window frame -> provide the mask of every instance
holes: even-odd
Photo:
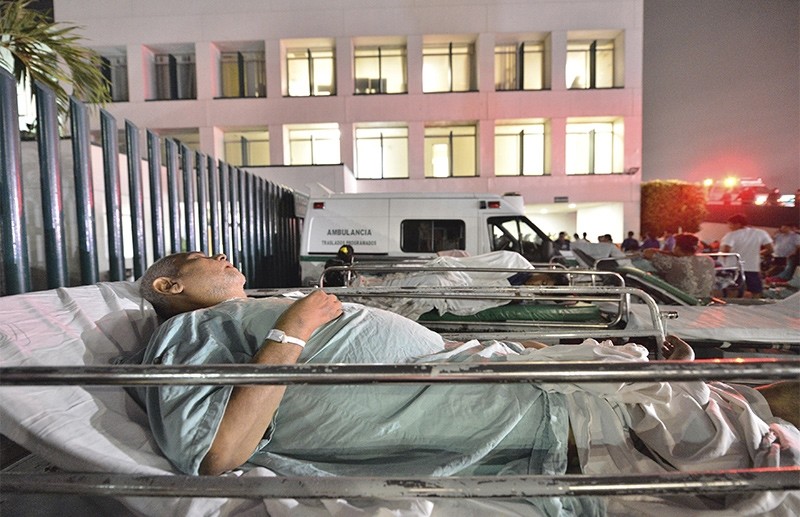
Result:
[[[354,95],[367,95],[404,94],[408,93],[407,50],[406,45],[362,45],[354,48],[353,55],[354,82],[353,89]],[[401,60],[402,78],[401,77],[402,87],[397,91],[390,91],[393,77],[384,71],[387,65],[386,61],[399,58]],[[359,62],[368,60],[377,60],[378,77],[360,77],[359,72]],[[362,87],[360,82],[367,81],[366,87]],[[370,52],[377,52],[377,55],[364,55]],[[392,51],[398,51],[400,54],[391,54]],[[385,51],[391,53],[384,56]],[[378,81],[373,83],[373,79]]]
[[[568,121],[565,130],[565,148],[566,152],[565,169],[565,174],[569,176],[584,175],[601,175],[620,174],[624,172],[624,124],[622,120],[599,120],[589,121],[584,120],[572,122]],[[589,139],[586,145],[588,149],[576,149],[574,144],[570,142],[576,136],[585,136]],[[575,158],[581,154],[585,154],[587,161],[585,169],[573,169]],[[597,150],[603,151],[608,158],[608,164],[598,163],[598,156],[602,156]],[[610,143],[603,149],[597,139],[606,136]],[[575,131],[576,126],[586,126],[592,128],[585,131]],[[602,129],[608,128],[609,130],[598,133],[597,128]]]
[[[111,98],[111,102],[127,102],[130,100],[129,95],[129,84],[128,73],[127,56],[123,55],[100,55],[100,69],[103,76],[107,81],[108,91]],[[121,86],[118,79],[123,79]]]
[[[304,127],[298,127],[288,128],[287,139],[289,154],[289,165],[341,165],[341,135],[338,127],[320,127],[306,126]],[[296,145],[305,141],[303,138],[296,138],[295,135],[303,132],[309,132],[309,152],[310,158],[310,162],[302,161],[304,162],[297,161],[296,154]],[[337,152],[335,161],[318,161],[317,158],[320,152],[315,153],[315,150],[322,151],[324,155],[324,149],[319,149],[318,141],[324,143],[336,141],[336,148]],[[323,135],[336,132],[336,138],[315,138],[314,134],[319,134]]]
[[[425,163],[424,178],[429,179],[455,178],[462,177],[478,177],[478,138],[477,125],[473,124],[466,125],[430,126],[425,128],[424,141],[424,159]],[[472,169],[470,174],[461,174],[457,168],[461,164],[455,159],[461,155],[457,153],[456,144],[464,144],[462,138],[471,138],[471,161]],[[436,175],[435,154],[434,146],[442,144],[433,141],[439,139],[446,139],[448,166],[447,175]]]
[[[617,50],[615,40],[611,38],[595,38],[587,40],[570,40],[567,44],[567,49],[566,66],[568,71],[572,61],[569,57],[579,54],[585,56],[582,60],[584,69],[581,76],[586,83],[585,85],[574,86],[577,78],[570,80],[570,74],[566,72],[567,89],[572,90],[587,90],[616,88],[615,80],[616,54]],[[610,58],[606,58],[611,69],[607,75],[609,81],[604,81],[602,85],[598,85],[598,52],[610,52]],[[598,49],[598,45],[602,45],[605,48]],[[587,46],[588,44],[588,48],[575,48]]]
[[[499,44],[495,46],[494,59],[495,72],[494,70],[495,91],[539,91],[545,89],[546,44],[542,41],[529,40],[524,42]],[[514,56],[513,63],[514,77],[510,80],[506,78],[505,81],[498,81],[499,68],[498,63],[499,54]],[[537,77],[538,84],[533,86],[527,86],[531,77],[526,71],[527,57],[538,54],[540,58]],[[512,86],[508,87],[500,87],[501,82]],[[535,47],[528,51],[528,45]]]
[[[220,51],[219,58],[220,98],[253,98],[266,97],[266,71],[265,52],[261,50],[232,50],[228,51]],[[226,58],[236,55],[236,94],[226,92]],[[255,70],[252,78],[248,71],[252,68],[247,65],[255,62]],[[247,86],[252,82],[252,92]],[[252,55],[252,59],[247,59],[245,55]]]
[[[434,253],[453,249],[466,250],[466,222],[461,219],[426,219],[405,219],[401,221],[400,234],[400,250],[406,253]],[[423,236],[423,231],[427,232],[429,236],[427,242],[429,246],[422,246],[426,242]]]
[[[285,55],[286,63],[286,97],[302,97],[337,96],[336,71],[336,50],[334,46],[328,47],[310,47],[304,48],[298,47],[288,48]],[[299,94],[293,93],[293,80],[292,72],[294,68],[291,66],[293,61],[298,62],[306,61],[307,73],[306,77],[308,81],[308,94]],[[319,89],[316,81],[317,72],[319,65],[323,62],[329,62],[326,66],[330,65],[330,91],[324,91]],[[305,53],[304,56],[294,56],[300,53]]]
[[[197,98],[197,80],[196,57],[195,52],[168,52],[154,54],[153,64],[155,89],[154,90],[154,100],[192,100]],[[166,69],[166,84],[161,81]]]
[[[265,130],[252,130],[248,131],[237,131],[224,134],[223,138],[223,142],[225,161],[231,165],[244,167],[251,166],[255,167],[264,166],[269,166],[271,161],[269,145],[269,132]],[[254,145],[266,146],[266,163],[255,163],[251,158],[254,153]],[[266,139],[248,139],[247,136],[257,134],[255,133],[266,134]],[[238,146],[238,152],[240,159],[234,159],[230,146]],[[230,138],[232,133],[239,134],[239,138],[235,140]]]
[[[446,93],[469,92],[477,91],[476,47],[474,42],[455,42],[451,41],[447,43],[433,43],[424,45],[422,50],[423,68],[423,93]],[[426,86],[426,77],[431,72],[425,73],[426,68],[437,70],[436,65],[430,60],[442,56],[446,57],[447,63],[446,73],[448,82],[448,89],[428,89],[431,85]],[[464,73],[464,70],[455,70],[457,67],[456,58],[466,55],[468,66],[465,74],[469,77],[467,87],[463,89],[455,89],[455,83],[456,72]],[[466,50],[462,54],[461,50]]]
[[[408,128],[405,126],[384,126],[382,127],[355,127],[355,140],[356,179],[367,180],[378,179],[382,180],[389,179],[408,179]],[[365,150],[362,149],[360,144],[374,141],[378,139],[380,151],[380,176],[365,175],[362,161]],[[405,166],[403,175],[395,175],[387,174],[387,169],[391,169],[393,164],[397,164],[397,159],[392,153],[387,151],[386,139],[397,140],[402,140],[404,147],[404,160]],[[384,135],[384,131],[391,133],[399,133],[395,135]],[[379,132],[375,136],[363,133],[372,133]]]
[[[494,171],[496,177],[524,177],[545,176],[549,175],[548,167],[547,126],[546,122],[528,122],[530,123],[498,124],[495,127],[494,143],[495,155]],[[505,172],[498,161],[500,155],[498,151],[502,146],[498,145],[498,139],[513,138],[518,139],[515,150],[516,154],[517,169],[512,172]],[[540,145],[534,146],[541,152],[541,160],[533,172],[526,164],[536,162],[527,162],[525,158],[526,149],[531,149],[532,146],[526,143],[526,137],[535,138],[540,141]],[[525,129],[535,129],[537,130],[525,135]],[[514,128],[515,132],[511,132],[510,128]],[[517,127],[520,131],[516,132]]]

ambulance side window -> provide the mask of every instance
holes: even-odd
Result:
[[[420,252],[431,253],[446,250],[457,249],[461,250],[465,249],[465,223],[461,220],[416,220],[411,219],[401,221],[401,240],[400,247],[403,252]]]

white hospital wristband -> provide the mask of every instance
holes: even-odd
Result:
[[[305,347],[306,342],[298,338],[288,336],[281,330],[273,329],[268,332],[266,339],[282,343],[289,343],[297,345],[301,347]]]

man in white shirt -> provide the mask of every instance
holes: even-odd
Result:
[[[777,275],[785,269],[790,257],[800,253],[800,233],[796,232],[797,227],[792,225],[785,224],[780,226],[774,237],[774,251],[770,268],[764,276],[768,277]]]
[[[744,288],[752,297],[757,298],[761,297],[763,290],[763,284],[760,269],[762,249],[767,255],[773,252],[773,240],[765,230],[749,227],[747,218],[742,214],[737,214],[728,219],[728,224],[731,231],[724,236],[721,241],[720,251],[726,253],[737,253],[741,258],[745,275],[745,285],[740,288],[740,296],[744,294]]]

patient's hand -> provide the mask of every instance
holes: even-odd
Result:
[[[275,324],[275,328],[283,330],[286,334],[306,341],[318,327],[336,318],[342,314],[342,304],[335,295],[328,294],[321,290],[315,290],[305,297],[294,302],[281,316]]]
[[[695,353],[689,344],[677,337],[672,335],[667,336],[662,349],[664,358],[670,360],[685,360],[690,361],[695,359]]]

